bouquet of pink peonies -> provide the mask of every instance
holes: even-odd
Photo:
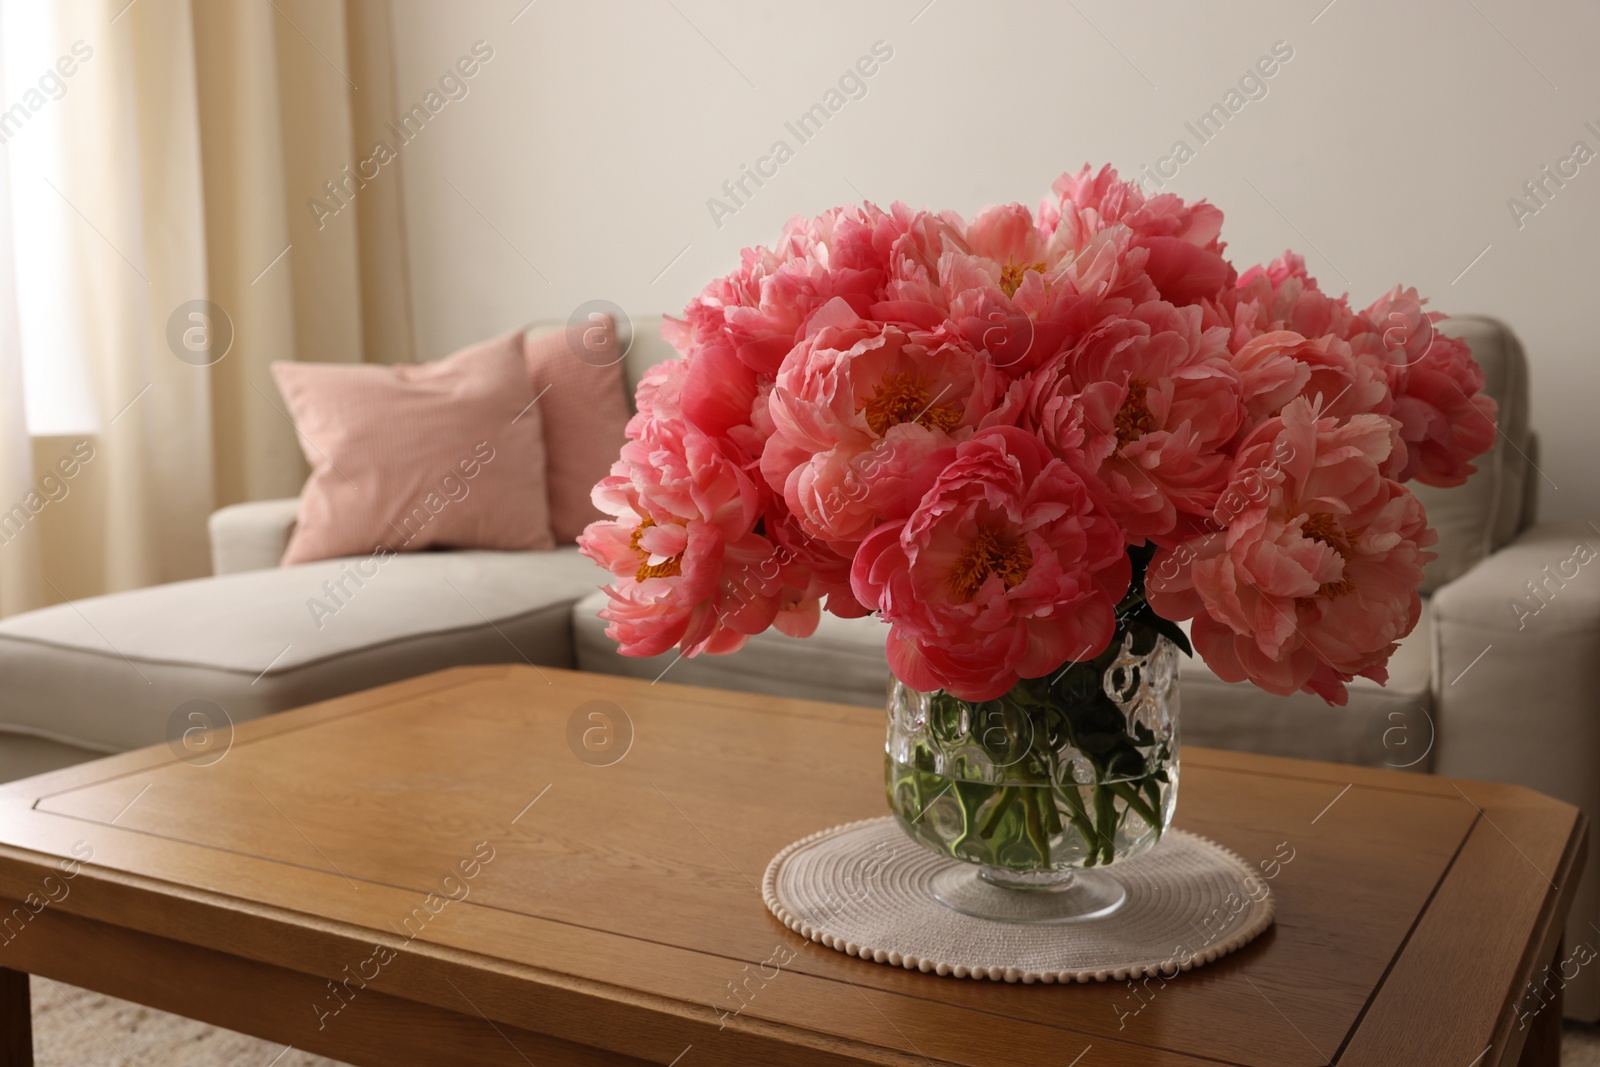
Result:
[[[612,519],[591,524],[579,543],[612,574],[607,631],[628,655],[728,653],[767,627],[806,637],[825,610],[848,618],[876,612],[889,626],[889,664],[909,688],[993,701],[1019,684],[1101,655],[1131,620],[1189,647],[1177,623],[1189,620],[1193,647],[1221,678],[1343,703],[1353,676],[1385,681],[1387,659],[1420,616],[1419,585],[1435,536],[1405,481],[1457,486],[1497,433],[1482,374],[1463,342],[1440,335],[1415,290],[1396,288],[1362,312],[1322,292],[1294,253],[1240,275],[1224,255],[1219,209],[1166,194],[1148,197],[1109,168],[1062,176],[1035,215],[1017,203],[983,210],[976,218],[867,204],[790,222],[776,247],[745,250],[738,270],[711,283],[666,330],[684,359],[655,366],[640,384],[627,444],[593,499]]]

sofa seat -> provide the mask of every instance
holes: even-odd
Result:
[[[1362,678],[1350,684],[1349,704],[1331,708],[1315,695],[1300,693],[1285,700],[1248,684],[1227,683],[1217,678],[1198,658],[1181,657],[1181,734],[1187,743],[1366,765],[1429,769],[1431,765],[1431,637],[1426,610],[1416,629],[1401,643],[1390,664],[1390,681],[1386,688]],[[607,601],[600,591],[577,604],[572,622],[579,669],[653,680],[878,707],[885,705],[890,675],[884,654],[887,626],[873,617],[845,620],[824,613],[814,636],[800,641],[770,630],[754,636],[737,654],[679,658],[676,652],[643,659],[620,655],[598,614]]]
[[[120,751],[164,741],[175,709],[195,698],[215,702],[236,722],[459,664],[528,661],[539,665],[572,666],[570,618],[573,604],[597,587],[597,570],[573,548],[544,552],[429,552],[329,561],[224,575],[81,600],[0,620],[0,675],[7,681],[0,704],[1,764],[32,759],[27,774],[40,770],[39,759],[57,748],[62,766],[93,753]]]
[[[773,628],[753,636],[739,652],[718,656],[679,657],[676,651],[649,658],[625,657],[604,631],[607,624],[597,615],[608,601],[603,589],[580,602],[574,610],[573,627],[578,669],[681,684],[874,707],[885,706],[890,676],[885,654],[887,626],[873,616],[847,620],[824,613],[815,634],[806,639],[790,638]]]

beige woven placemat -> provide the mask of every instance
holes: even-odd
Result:
[[[1160,973],[1167,976],[1212,961],[1248,943],[1272,923],[1275,901],[1265,881],[1238,856],[1204,837],[1172,829],[1154,849],[1108,869],[1128,890],[1127,902],[1109,916],[1089,921],[1039,925],[975,918],[947,908],[932,896],[931,881],[943,869],[968,866],[938,856],[909,839],[891,816],[837,826],[793,843],[771,860],[763,880],[763,895],[768,907],[785,925],[812,940],[863,959],[944,975],[1021,982],[1107,981]]]

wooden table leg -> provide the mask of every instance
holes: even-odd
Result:
[[[33,1067],[29,974],[0,967],[0,1067]]]
[[[1560,1067],[1564,1000],[1562,991],[1563,983],[1556,981],[1544,987],[1552,990],[1553,994],[1529,1024],[1529,1031],[1517,1067]],[[1551,968],[1559,968],[1562,957],[1562,946],[1558,944]]]

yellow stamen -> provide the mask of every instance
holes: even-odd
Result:
[[[929,384],[912,372],[899,372],[879,383],[872,395],[861,407],[869,427],[881,436],[892,426],[913,420],[922,426],[950,432],[957,428],[962,414],[955,408],[933,404],[940,396],[929,397]]]
[[[1301,532],[1303,536],[1327,545],[1336,552],[1347,567],[1353,550],[1346,532],[1341,529],[1332,515],[1318,512],[1308,517],[1302,525]],[[1324,583],[1318,588],[1318,593],[1331,599],[1354,591],[1354,584],[1348,576],[1342,576],[1338,581]]]
[[[969,548],[956,562],[950,573],[948,582],[952,592],[963,602],[973,600],[990,575],[998,575],[1007,590],[1023,581],[1031,568],[1033,560],[1024,540],[1007,534],[995,526],[982,524]]]
[[[1130,382],[1125,400],[1114,418],[1114,428],[1118,443],[1118,450],[1155,428],[1155,420],[1146,403],[1147,386],[1144,381],[1135,380]]]
[[[659,563],[650,564],[651,554],[641,546],[640,541],[645,530],[656,525],[652,518],[646,516],[630,535],[629,546],[640,556],[642,561],[636,572],[636,580],[640,581],[654,577],[671,577],[681,575],[681,553]]]
[[[1000,286],[1008,298],[1014,296],[1017,289],[1021,287],[1026,273],[1030,271],[1042,273],[1046,270],[1046,264],[1042,262],[1023,264],[1008,263],[1002,267]]]

